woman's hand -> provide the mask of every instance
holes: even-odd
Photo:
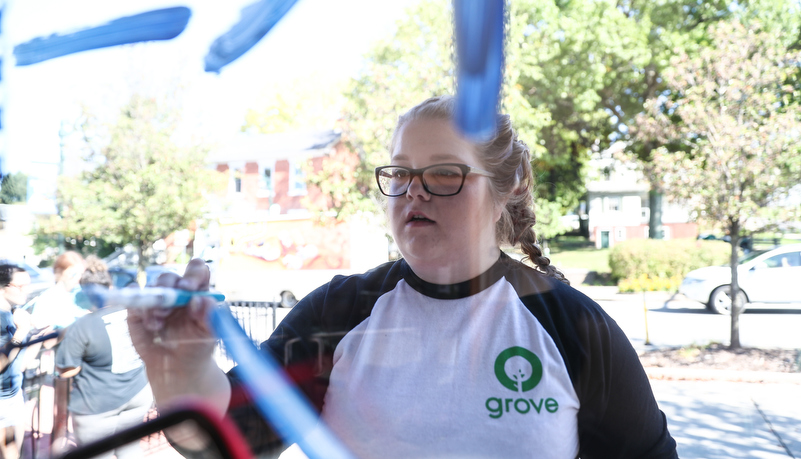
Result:
[[[200,396],[215,403],[224,412],[230,397],[230,386],[225,376],[217,366],[212,356],[216,341],[209,327],[207,317],[209,309],[215,306],[215,301],[208,297],[194,296],[187,307],[167,308],[129,308],[128,313],[128,324],[133,344],[146,366],[148,378],[158,405],[162,408],[186,396]],[[209,290],[209,269],[201,259],[192,259],[188,265],[183,277],[173,273],[164,273],[157,279],[156,286],[192,291]]]
[[[20,337],[19,340],[22,341],[28,334],[32,328],[31,314],[27,311],[21,308],[16,308],[13,313],[13,318],[15,326],[17,330],[15,334],[15,338]]]

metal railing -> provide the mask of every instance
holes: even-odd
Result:
[[[36,366],[26,370],[23,388],[27,399],[35,404],[23,448],[30,452],[25,456],[36,459],[49,457],[72,442],[68,406],[71,379],[62,379],[55,375],[54,358],[56,348],[37,350]],[[232,313],[256,346],[267,339],[278,324],[278,303],[263,301],[235,301],[226,303]],[[146,455],[171,448],[162,434],[143,440],[143,448]],[[214,357],[222,369],[227,370],[234,364],[222,346],[218,344]],[[154,418],[158,414],[154,408],[148,415],[148,419]]]

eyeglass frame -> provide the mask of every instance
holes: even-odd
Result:
[[[411,168],[404,166],[393,165],[381,166],[375,168],[375,178],[380,192],[387,197],[400,197],[407,193],[410,186],[415,177],[419,177],[422,185],[426,192],[434,196],[444,197],[458,195],[461,191],[468,174],[471,173],[488,177],[494,177],[494,174],[488,171],[461,163],[439,163],[420,168]],[[456,192],[449,194],[440,194],[432,192],[428,187],[423,177],[423,173],[428,169],[443,166],[454,166],[460,169],[462,173],[460,186]],[[381,188],[379,176],[381,171],[390,168],[400,168],[409,171],[409,180],[403,192],[398,194],[388,194]]]
[[[21,290],[24,288],[28,288],[33,284],[29,283],[20,285],[21,284],[18,284],[10,283],[5,286],[7,287],[13,287],[17,288]]]

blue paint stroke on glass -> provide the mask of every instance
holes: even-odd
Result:
[[[457,126],[467,137],[477,141],[489,140],[495,134],[499,95],[502,81],[503,52],[504,0],[455,0],[454,5],[456,45],[457,49],[457,88],[455,121]]]
[[[297,0],[261,0],[242,9],[240,21],[233,26],[230,30],[216,39],[212,44],[208,53],[205,58],[205,72],[219,72],[221,68],[232,62],[250,49],[274,27],[297,2]]]
[[[186,7],[171,7],[120,18],[103,25],[64,35],[53,34],[47,37],[39,37],[13,47],[17,66],[30,65],[74,53],[95,49],[139,42],[172,39],[181,33],[185,28],[191,15],[191,10]]]
[[[268,420],[287,443],[297,443],[310,459],[353,459],[353,457],[339,440],[318,418],[317,414],[299,390],[292,384],[279,365],[272,357],[256,348],[226,307],[216,307],[210,313],[210,321],[216,335],[222,339],[227,351],[238,365],[237,372],[251,395],[260,413]]]

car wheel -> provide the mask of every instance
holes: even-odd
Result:
[[[280,295],[280,306],[284,308],[291,308],[295,306],[298,302],[298,301],[292,292],[288,291],[283,291]]]
[[[717,288],[711,293],[707,308],[711,311],[720,314],[729,315],[731,314],[732,302],[730,291],[730,285],[725,285]],[[740,290],[737,295],[741,298],[742,307],[740,312],[745,311],[746,307],[747,299],[746,295]]]

